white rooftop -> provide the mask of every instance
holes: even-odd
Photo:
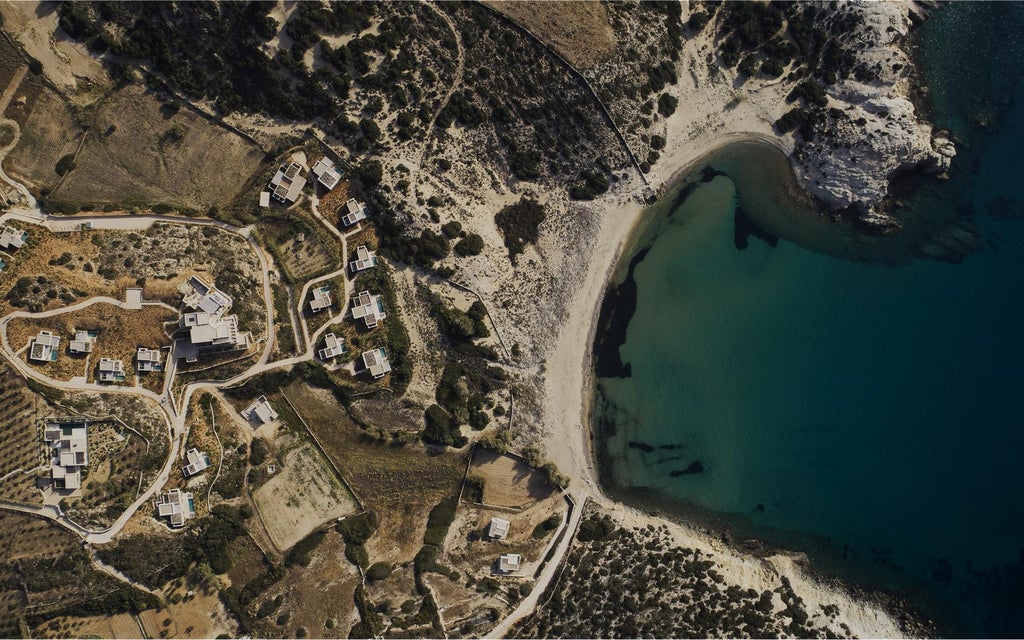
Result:
[[[319,350],[318,354],[321,360],[326,360],[345,353],[346,349],[343,339],[339,339],[333,332],[325,335],[325,347]]]
[[[367,291],[363,291],[352,298],[352,317],[355,319],[363,319],[368,328],[376,327],[379,322],[386,318],[386,314],[384,309],[382,295],[372,295]]]
[[[510,554],[502,554],[499,558],[499,570],[504,573],[511,573],[519,570],[521,561],[521,555],[509,553]]]
[[[59,353],[60,337],[46,330],[42,330],[37,335],[30,346],[29,359],[31,360],[44,362],[56,360]]]
[[[157,503],[158,514],[162,517],[169,517],[172,527],[180,527],[184,525],[187,520],[193,518],[195,514],[193,495],[178,488],[176,488],[166,493],[160,494]]]
[[[346,226],[350,226],[361,220],[366,219],[366,209],[364,204],[355,199],[349,199],[343,207],[341,220]]]
[[[363,352],[362,357],[364,365],[374,379],[382,378],[385,374],[391,371],[391,365],[383,348],[379,348]]]
[[[488,531],[488,536],[497,539],[504,539],[507,535],[509,531],[511,523],[507,520],[495,517],[491,519]]]
[[[278,414],[269,403],[265,396],[260,396],[241,413],[245,419],[256,421],[262,424],[268,423],[278,418]]]
[[[285,204],[293,202],[297,199],[306,183],[306,178],[301,175],[302,167],[294,162],[290,162],[282,166],[275,174],[270,183],[269,189],[273,198]]]
[[[313,313],[316,313],[330,307],[333,303],[330,286],[323,286],[317,287],[312,290],[312,298],[310,301],[310,308]]]
[[[77,422],[65,423],[55,422],[47,423],[44,429],[44,441],[51,449],[51,478],[62,482],[63,488],[73,490],[81,487],[81,468],[88,464],[87,422]]]
[[[0,232],[0,247],[8,249],[17,249],[22,247],[27,239],[28,233],[8,225],[4,225]]]
[[[210,458],[204,453],[193,447],[186,454],[186,461],[187,463],[183,469],[184,475],[187,477],[193,476],[208,468],[210,464]]]
[[[377,263],[377,259],[373,251],[369,250],[365,245],[361,245],[356,248],[356,259],[350,263],[350,268],[353,274],[374,267]]]
[[[336,169],[333,161],[325,156],[317,161],[312,168],[312,172],[323,186],[329,190],[334,188],[341,179],[341,174]]]
[[[71,340],[69,344],[69,351],[76,354],[81,353],[89,353],[93,350],[96,338],[89,331],[76,331],[74,339]]]

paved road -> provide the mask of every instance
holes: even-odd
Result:
[[[580,524],[588,495],[582,492],[571,496],[574,504],[572,516],[565,524],[565,534],[560,541],[555,553],[535,582],[533,589],[502,622],[486,635],[487,638],[501,638],[507,635],[514,625],[534,611],[538,604],[540,599],[556,574]]]

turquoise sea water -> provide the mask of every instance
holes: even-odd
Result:
[[[948,6],[927,27],[924,52],[936,123],[953,130],[962,149],[947,183],[929,184],[904,203],[907,218],[958,219],[977,228],[983,248],[959,264],[909,259],[898,238],[870,242],[831,222],[810,217],[783,189],[785,166],[776,153],[750,146],[730,146],[708,162],[719,174],[694,181],[674,208],[675,192],[658,206],[631,262],[636,304],[618,353],[629,377],[599,372],[594,412],[602,470],[612,492],[642,496],[680,512],[729,526],[736,536],[751,535],[787,548],[807,551],[819,571],[899,594],[938,622],[941,633],[976,636],[1024,635],[1024,481],[1024,210],[1019,193],[1024,181],[1024,103],[1020,76],[1024,54],[1015,39],[1024,21],[1024,6],[991,4]],[[737,205],[780,239],[776,246],[752,236],[740,251],[735,237]],[[887,254],[903,266],[881,266]]]

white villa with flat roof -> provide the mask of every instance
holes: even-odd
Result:
[[[261,424],[266,424],[278,418],[278,414],[270,404],[265,396],[261,396],[240,413],[246,420],[258,422]]]
[[[380,294],[372,295],[366,290],[353,297],[351,313],[354,319],[363,319],[368,329],[376,327],[378,323],[386,318],[386,314],[384,309],[382,296]]]
[[[87,331],[76,331],[75,336],[69,343],[69,349],[70,353],[75,354],[91,353],[94,347],[96,337],[95,333]]]
[[[186,460],[187,464],[183,467],[183,472],[186,477],[190,477],[196,475],[210,466],[210,459],[208,455],[200,451],[196,448],[192,448],[186,454]]]
[[[192,276],[182,287],[184,307],[188,310],[180,318],[179,327],[189,329],[188,343],[190,347],[185,354],[186,362],[194,362],[202,355],[245,348],[249,346],[249,333],[239,331],[237,315],[225,315],[234,302],[231,297],[203,280],[197,276]]]
[[[76,422],[47,422],[44,429],[44,440],[51,449],[51,476],[58,488],[73,490],[81,488],[81,471],[88,463],[87,422],[83,421]]]
[[[319,183],[329,190],[333,189],[337,185],[341,178],[340,172],[336,169],[333,161],[325,156],[317,161],[313,166],[311,171],[317,178]]]
[[[348,200],[343,207],[341,221],[347,226],[351,226],[360,221],[366,219],[366,208],[364,204],[353,198]]]
[[[325,336],[325,347],[320,349],[318,353],[321,360],[327,360],[343,354],[347,351],[343,339],[339,339],[334,333],[330,333]]]
[[[356,260],[350,262],[350,269],[353,274],[374,267],[377,263],[377,259],[374,253],[368,249],[365,245],[361,245],[356,248]]]
[[[330,307],[333,303],[330,286],[326,285],[317,287],[312,290],[312,298],[309,302],[311,313],[317,313]]]
[[[99,366],[99,382],[123,382],[126,376],[123,361],[119,359],[110,359],[105,357],[100,359]]]
[[[364,365],[374,379],[379,379],[392,370],[384,348],[378,348],[372,350],[363,352],[362,357]]]
[[[27,240],[28,233],[20,230],[8,225],[4,225],[0,232],[0,247],[8,250],[21,248]]]
[[[522,555],[510,553],[508,554],[502,554],[499,558],[498,568],[501,573],[510,573],[520,570],[521,556]]]
[[[495,517],[492,517],[488,530],[488,537],[495,539],[503,539],[508,535],[511,523],[507,520]]]
[[[163,358],[159,349],[151,349],[144,347],[139,347],[136,356],[136,370],[141,373],[146,372],[158,372],[163,370]]]
[[[49,362],[57,360],[61,338],[47,330],[41,330],[31,343],[28,357],[31,360],[41,362]]]
[[[302,167],[293,161],[281,166],[275,174],[270,183],[269,188],[272,197],[280,202],[285,204],[293,202],[297,199],[306,183],[306,178],[301,175]]]
[[[193,494],[188,492],[184,492],[178,487],[168,492],[160,494],[157,501],[157,508],[159,516],[169,518],[171,526],[176,528],[184,526],[185,522],[195,516],[195,510]]]

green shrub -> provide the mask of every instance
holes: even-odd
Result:
[[[63,176],[71,171],[75,168],[74,154],[68,154],[61,157],[58,161],[55,167],[55,171],[59,176]]]
[[[471,233],[459,241],[454,247],[455,252],[462,256],[471,256],[480,254],[484,247],[484,243],[482,237],[475,233]]]
[[[367,570],[366,575],[367,579],[372,582],[379,581],[387,578],[393,572],[393,567],[390,563],[382,562],[375,563]]]

